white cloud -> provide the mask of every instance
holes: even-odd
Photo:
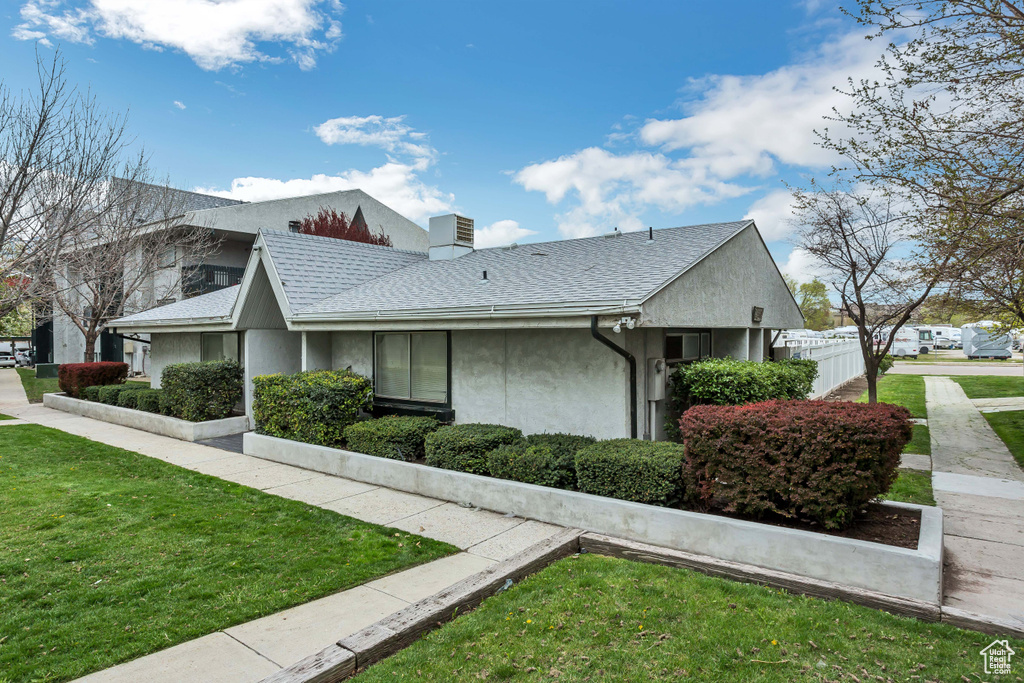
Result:
[[[353,144],[376,147],[391,153],[412,156],[420,166],[426,167],[436,159],[437,153],[427,140],[426,134],[416,131],[403,122],[405,116],[385,117],[378,114],[363,117],[353,116],[330,119],[315,127],[314,132],[325,144]]]
[[[565,237],[578,237],[594,235],[614,226],[626,231],[644,228],[638,216],[650,207],[666,211],[679,212],[698,204],[714,202],[746,193],[747,189],[709,177],[704,170],[685,159],[673,160],[663,154],[642,152],[619,155],[597,147],[592,147],[554,160],[530,165],[515,173],[514,180],[528,190],[542,191],[551,204],[560,204],[570,193],[579,205],[557,217],[560,231]]]
[[[260,50],[259,43],[277,43],[283,45],[290,56],[302,69],[314,68],[317,54],[332,51],[342,36],[341,24],[336,20],[344,8],[337,0],[177,0],[171,2],[152,0],[27,0],[20,10],[22,22],[12,32],[13,37],[24,40],[37,39],[39,33],[69,41],[91,44],[95,35],[116,39],[126,39],[151,49],[168,48],[183,51],[203,69],[212,70],[255,61],[283,61]]]
[[[764,240],[769,242],[787,238],[793,231],[793,196],[788,190],[776,190],[762,197],[752,204],[743,218],[748,219],[753,219]]]
[[[309,178],[279,179],[256,177],[234,178],[229,191],[206,188],[196,188],[198,192],[248,201],[255,201],[355,189],[361,189],[398,212],[414,221],[421,222],[431,216],[450,212],[454,205],[454,196],[422,182],[417,175],[417,169],[410,165],[392,161],[368,171],[349,170],[336,175],[316,174]]]
[[[173,103],[174,106],[180,110],[184,110],[186,109],[186,105],[182,102],[176,99]]]
[[[809,282],[817,277],[828,283],[827,270],[818,260],[805,250],[799,247],[794,247],[785,262],[779,263],[780,271],[785,275],[789,275],[801,283]]]
[[[536,235],[537,231],[522,228],[516,220],[501,220],[483,228],[477,228],[474,232],[474,243],[477,248],[483,248],[507,245],[530,236]]]
[[[831,114],[834,107],[843,108],[849,106],[848,97],[836,91],[850,77],[857,79],[873,75],[882,46],[876,42],[866,41],[860,33],[852,33],[821,46],[819,50],[797,63],[760,75],[748,76],[716,75],[691,83],[691,88],[701,93],[700,99],[686,106],[687,115],[677,119],[649,120],[639,131],[641,141],[666,151],[686,150],[691,158],[719,177],[729,178],[744,174],[765,176],[774,171],[777,163],[817,168],[826,167],[837,159],[834,153],[821,147],[814,131],[826,127],[822,117]]]
[[[827,168],[836,159],[832,152],[820,148],[815,130],[826,127],[822,117],[847,104],[845,96],[833,90],[848,79],[872,75],[881,45],[864,40],[861,34],[851,34],[834,39],[799,61],[761,75],[747,76],[715,75],[690,83],[689,91],[695,95],[679,118],[646,121],[636,132],[624,131],[620,122],[606,140],[606,146],[632,144],[634,148],[617,154],[596,146],[525,167],[513,175],[514,181],[528,190],[543,192],[550,204],[562,207],[556,218],[563,236],[574,237],[595,234],[615,226],[625,230],[642,228],[641,217],[650,209],[677,214],[699,204],[712,204],[756,191],[766,176],[778,172],[778,165],[805,168]],[[779,218],[785,210],[780,195],[772,192],[749,209],[768,239],[784,238],[787,227]]]

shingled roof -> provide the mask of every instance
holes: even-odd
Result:
[[[469,310],[500,311],[514,316],[516,310],[577,305],[583,307],[636,306],[754,222],[747,220],[654,230],[650,240],[647,231],[477,250],[452,260],[429,260],[425,253],[274,230],[261,230],[262,241],[287,299],[290,319],[346,319],[413,314],[442,318]],[[147,321],[169,321],[230,315],[237,287],[123,318],[114,325],[136,326]]]

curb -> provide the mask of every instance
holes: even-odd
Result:
[[[347,637],[311,656],[264,679],[261,683],[333,683],[347,679],[358,669],[363,669],[408,646],[424,634],[451,620],[459,613],[480,604],[483,600],[500,592],[509,581],[517,582],[557,560],[578,553],[581,530],[566,529],[510,558],[456,583],[442,591],[409,606]]]

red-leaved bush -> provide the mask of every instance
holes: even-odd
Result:
[[[85,387],[117,384],[122,383],[127,379],[128,365],[122,362],[94,362],[92,363],[80,363],[60,364],[58,370],[58,384],[60,389],[68,395],[77,398]]]
[[[759,517],[768,514],[818,523],[832,530],[852,524],[855,512],[872,499],[888,491],[896,477],[902,450],[911,439],[912,429],[908,410],[894,405],[794,400],[765,402],[740,406],[693,406],[679,420],[685,451],[683,473],[686,501],[692,506]]]

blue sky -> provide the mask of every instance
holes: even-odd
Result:
[[[609,230],[660,227],[754,217],[783,270],[802,276],[807,260],[788,243],[788,194],[782,184],[825,173],[835,159],[814,144],[822,115],[845,100],[831,88],[870,73],[881,45],[864,41],[852,22],[822,0],[699,2],[535,2],[346,2],[305,0],[19,0],[5,3],[0,54],[5,82],[16,90],[31,85],[36,47],[46,57],[59,44],[70,64],[69,77],[113,110],[129,109],[132,131],[151,153],[154,167],[178,186],[251,200],[360,187],[421,224],[431,215],[456,211],[475,218],[481,244],[498,244],[590,235]]]

